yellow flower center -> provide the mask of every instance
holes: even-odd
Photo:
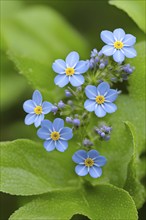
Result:
[[[99,105],[100,104],[104,103],[105,99],[104,96],[100,95],[99,95],[97,96],[96,97],[96,101]]]
[[[60,136],[59,132],[54,131],[54,132],[51,133],[51,139],[55,141],[59,139],[60,137]]]
[[[87,158],[87,160],[86,158],[84,162],[85,166],[86,166],[90,167],[94,165],[94,160],[90,158]]]
[[[75,71],[74,72],[74,68],[68,67],[67,69],[66,67],[65,73],[66,71],[66,75],[71,76],[73,75]]]
[[[122,49],[124,45],[123,46],[123,42],[119,41],[115,41],[114,43],[114,47],[117,49]]]
[[[40,115],[42,112],[42,107],[41,106],[37,106],[34,108],[34,112],[38,115]]]

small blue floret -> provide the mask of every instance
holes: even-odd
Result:
[[[89,61],[82,61],[84,60],[79,61],[79,55],[77,52],[73,51],[74,52],[69,53],[65,61],[61,59],[56,59],[52,66],[53,70],[58,74],[55,78],[54,80],[55,84],[59,86],[59,87],[63,87],[69,83],[71,83],[72,86],[77,87],[83,84],[84,82],[84,77],[81,75],[84,73],[89,69]]]
[[[72,159],[74,162],[78,164],[75,168],[75,172],[80,176],[84,176],[88,174],[89,173],[91,177],[96,178],[100,177],[102,175],[102,171],[101,167],[105,165],[106,163],[106,158],[104,156],[100,156],[98,151],[94,150],[91,150],[87,152],[84,150],[79,150],[73,155]]]
[[[116,29],[112,32],[106,30],[101,32],[101,34],[100,36],[103,42],[107,44],[102,49],[102,53],[107,56],[113,56],[113,58],[116,62],[120,63],[124,61],[125,57],[130,58],[132,58],[136,56],[137,55],[136,51],[133,47],[136,41],[136,37],[130,34],[125,34],[124,30],[120,28]]]
[[[37,90],[35,90],[32,96],[32,100],[28,100],[24,102],[23,107],[24,111],[27,113],[28,113],[25,118],[25,123],[26,125],[30,125],[34,123],[35,127],[36,127],[40,126],[41,122],[44,118],[44,115],[49,113],[51,111],[52,105],[51,103],[46,101],[42,102],[42,97],[41,93]]]
[[[105,113],[112,113],[116,111],[117,110],[117,106],[113,103],[116,99],[118,95],[118,94],[117,90],[111,89],[110,88],[109,84],[105,82],[103,82],[99,84],[98,87],[92,85],[88,85],[85,89],[85,93],[88,98],[85,102],[84,104],[84,108],[88,111],[90,112],[94,111],[98,118],[99,117],[103,117],[107,114]]]
[[[67,127],[64,127],[64,120],[59,118],[56,118],[53,123],[51,121],[47,120],[43,120],[41,124],[41,127],[37,132],[38,137],[44,140],[45,140],[44,145],[45,149],[50,152],[50,151],[54,151],[52,150],[56,149],[61,152],[64,152],[68,147],[68,143],[67,141],[71,139],[73,136],[72,129]]]

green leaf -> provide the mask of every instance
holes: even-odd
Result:
[[[115,6],[125,11],[135,22],[139,27],[142,30],[146,33],[145,20],[146,19],[145,12],[145,1],[143,0],[138,1],[132,0],[129,1],[125,0],[110,0],[109,3],[110,4]]]
[[[78,214],[82,214],[90,219],[97,220],[102,220],[100,219],[108,220],[112,219],[120,220],[122,219],[127,220],[131,219],[132,220],[137,220],[137,212],[133,201],[127,192],[121,189],[114,187],[110,185],[99,185],[95,187],[89,186],[85,190],[81,189],[71,190],[67,191],[57,192],[50,193],[39,198],[27,204],[19,209],[9,218],[10,220],[23,219],[45,219],[49,220],[55,219],[62,220],[69,220],[73,215]]]
[[[129,61],[126,62],[129,63],[136,68],[135,70],[129,79],[128,95],[120,95],[120,96],[117,101],[118,103],[118,112],[119,118],[124,121],[129,121],[136,127],[136,131],[138,140],[138,150],[139,154],[143,152],[145,148],[145,122],[144,118],[146,117],[145,106],[145,74],[146,68],[144,64],[146,59],[145,49],[146,49],[146,42],[142,42],[137,44],[135,48],[136,48],[138,55],[136,58],[127,60]]]
[[[27,79],[32,85],[36,90],[36,88],[40,90],[47,99],[49,95],[50,101],[57,101],[63,95],[63,90],[58,88],[54,83],[54,78],[56,75],[52,69],[52,64],[55,59],[60,58],[64,59],[69,52],[75,50],[79,52],[81,56],[81,58],[85,58],[88,48],[86,41],[56,12],[52,9],[43,7],[35,7],[28,9],[22,10],[10,19],[3,20],[2,27],[2,35],[6,43],[8,49],[8,53],[10,58],[16,65],[19,70]]]
[[[145,149],[145,117],[146,119],[145,112],[145,68],[143,64],[145,63],[145,44],[146,43],[142,42],[136,45],[136,49],[138,53],[138,56],[130,61],[131,65],[136,67],[136,69],[130,77],[128,89],[129,93],[127,94],[120,94],[115,103],[116,103],[118,109],[114,114],[108,115],[103,119],[98,119],[97,125],[100,122],[105,122],[109,125],[111,125],[113,129],[111,133],[111,137],[110,141],[104,142],[97,141],[95,145],[96,149],[103,155],[107,158],[107,164],[103,168],[103,174],[101,178],[95,180],[88,177],[84,177],[89,179],[95,185],[100,182],[108,182],[119,187],[124,187],[127,180],[127,171],[129,168],[133,155],[134,150],[133,139],[131,132],[128,127],[124,125],[123,121],[129,121],[135,126],[137,138],[137,155],[139,156]],[[145,176],[145,166],[142,167],[140,161],[138,160],[136,165],[132,169],[132,173],[136,172],[135,181],[135,186],[142,190],[138,193],[142,195],[141,196],[141,200],[138,201],[139,194],[136,199],[136,192],[133,187],[133,192],[130,193],[135,197],[136,204],[139,208],[142,204],[143,198],[143,187],[138,183],[143,173]],[[87,129],[91,131],[96,124],[97,119],[92,113],[91,123]],[[137,172],[139,172],[139,165],[141,169],[141,176]],[[130,192],[130,187],[126,189]],[[135,170],[138,165],[137,171]]]
[[[137,136],[135,128],[130,122],[125,122],[126,125],[130,131],[133,139],[133,146],[134,146],[133,150],[133,154],[130,162],[128,168],[127,178],[125,184],[124,189],[128,191],[134,200],[136,205],[138,209],[142,206],[145,200],[145,193],[144,186],[140,183],[137,172],[137,165],[139,161],[137,150],[137,143],[136,136]]]
[[[95,146],[95,147],[100,153],[102,155],[106,157],[107,161],[106,165],[103,168],[103,172],[102,176],[98,179],[94,179],[89,177],[85,177],[95,185],[99,183],[105,182],[107,183],[108,182],[116,186],[123,188],[124,185],[126,180],[127,175],[127,171],[128,165],[131,159],[133,150],[133,142],[132,137],[130,132],[124,124],[122,120],[118,116],[118,111],[112,115],[106,116],[105,120],[101,119],[99,120],[98,118],[97,126],[99,122],[106,122],[107,124],[112,126],[111,139],[108,141],[101,141],[97,140]],[[95,122],[96,120],[96,115],[94,118],[92,114],[92,118],[93,122],[92,122],[90,130],[93,129],[93,125],[96,126]]]
[[[1,64],[2,62],[1,69],[1,110],[3,111],[14,105],[19,101],[21,96],[28,90],[28,86],[26,81],[23,76],[18,76],[14,67],[13,63],[8,60],[5,54],[1,51]]]
[[[38,144],[29,140],[17,140],[10,142],[5,142],[1,143],[1,191],[6,192],[11,194],[22,195],[32,195],[39,194],[47,192],[54,190],[63,189],[61,188],[67,187],[78,186],[77,179],[75,179],[75,175],[74,171],[71,167],[72,165],[70,162],[71,158],[68,158],[66,151],[62,154],[59,152],[53,152],[49,153],[44,149],[43,145]]]

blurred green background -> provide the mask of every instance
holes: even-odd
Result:
[[[42,6],[49,7],[53,8],[65,18],[70,25],[80,33],[88,44],[88,48],[84,56],[87,60],[90,55],[90,51],[94,48],[100,49],[103,44],[100,38],[100,32],[106,29],[111,31],[119,27],[123,28],[127,32],[137,36],[137,43],[145,38],[144,34],[137,26],[127,14],[123,11],[107,3],[109,2],[105,0],[101,1],[91,1],[93,0],[85,1],[68,1],[28,0],[19,0],[15,1],[11,0],[1,0],[1,17],[2,21],[10,18],[16,13],[21,13],[24,9],[29,8],[35,7],[37,6],[41,8]],[[8,59],[7,52],[7,48],[4,40],[2,36],[1,47],[1,140],[4,141],[12,140],[20,138],[25,138],[36,139],[36,129],[32,126],[25,126],[23,122],[25,115],[22,108],[22,105],[25,100],[31,97],[33,90],[32,88],[22,74],[19,74],[19,71],[10,59]],[[6,220],[10,215],[20,204],[19,197],[17,200],[16,197],[1,193],[1,219]],[[141,220],[145,219],[144,212],[146,205],[144,205],[139,211],[139,219]],[[61,34],[61,27],[58,27]],[[74,39],[69,39],[70,41],[74,41]],[[58,57],[57,53],[55,56],[53,57]]]

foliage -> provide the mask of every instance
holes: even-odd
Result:
[[[144,32],[146,32],[145,25],[144,16],[145,18],[145,2],[144,0],[138,1],[131,0],[129,1],[124,0],[124,1],[115,0],[111,0],[108,2],[112,5],[114,5],[119,8],[125,11],[136,23]]]
[[[130,77],[128,87],[125,82],[122,88],[123,92],[115,103],[118,107],[118,111],[113,114],[105,117],[108,122],[113,126],[112,139],[108,142],[96,140],[97,150],[107,158],[107,164],[103,169],[103,174],[101,178],[97,179],[93,179],[88,176],[83,179],[77,176],[74,172],[74,165],[71,159],[74,152],[78,149],[77,142],[81,141],[80,137],[74,138],[70,142],[68,150],[64,153],[56,152],[47,153],[40,142],[36,139],[34,131],[28,136],[35,141],[27,139],[20,139],[1,143],[1,191],[15,195],[27,196],[30,201],[11,215],[10,219],[13,220],[21,218],[26,219],[69,219],[76,214],[81,214],[91,219],[130,219],[135,220],[138,218],[136,208],[139,209],[143,205],[145,198],[145,191],[141,181],[145,174],[144,171],[143,160],[141,161],[140,155],[145,151],[144,146],[145,140],[144,136],[145,100],[145,69],[144,65],[145,59],[145,41],[140,41],[136,46],[138,56],[127,62],[136,67],[134,74]],[[32,88],[40,90],[45,100],[55,102],[64,97],[63,90],[55,86],[53,82],[55,75],[52,70],[52,62],[59,57],[65,58],[66,54],[73,50],[78,51],[82,58],[89,58],[89,46],[85,39],[65,21],[65,19],[54,10],[48,7],[40,7],[36,6],[25,8],[15,2],[13,6],[15,13],[8,16],[3,15],[2,24],[2,55],[5,59],[2,70],[4,83],[2,89],[2,110],[9,109],[17,100],[27,90],[28,86],[23,78],[16,75],[16,70],[11,62],[12,61],[19,72],[25,77]],[[110,4],[115,5],[127,12],[140,28],[144,31],[143,6],[143,1],[110,1]],[[96,116],[92,115],[91,120],[86,129],[89,132],[95,123]],[[10,81],[18,79],[14,85],[15,89],[12,94],[13,86]],[[18,129],[24,133],[26,130],[22,127],[18,125]],[[6,93],[6,81],[9,89]],[[29,196],[35,195],[34,200]],[[6,60],[6,53],[10,61]],[[102,118],[97,121],[102,123]],[[17,129],[12,127],[11,131]]]

